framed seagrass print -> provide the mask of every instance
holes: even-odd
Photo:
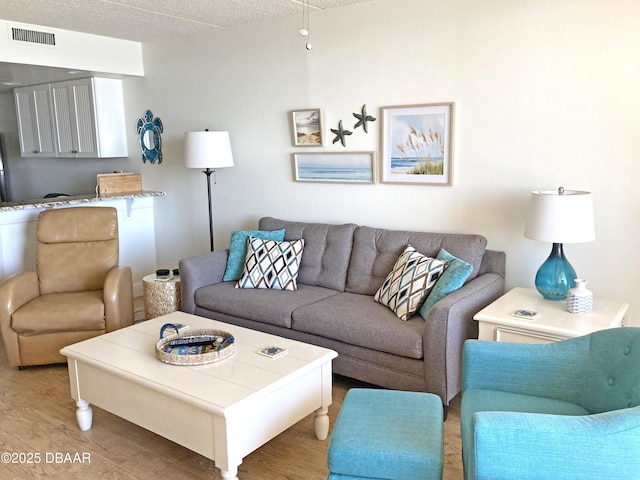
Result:
[[[294,180],[304,182],[362,183],[375,183],[376,179],[375,157],[373,152],[327,152],[321,153],[293,153]]]
[[[440,103],[436,104],[381,107],[381,146],[382,156],[381,163],[381,181],[385,183],[396,183],[449,186],[453,184],[453,145],[454,103]]]
[[[318,108],[303,110],[296,110],[291,112],[292,132],[292,141],[294,146],[322,146],[324,139],[323,125],[322,110]]]

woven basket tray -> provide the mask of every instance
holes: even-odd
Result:
[[[168,324],[162,327],[160,334],[160,339],[156,345],[156,357],[163,362],[175,365],[201,365],[216,362],[227,358],[235,353],[236,347],[233,336],[228,332],[212,329],[195,329],[179,334],[174,333],[163,338],[164,331],[168,328],[172,327],[178,329],[171,324]],[[210,351],[205,353],[191,354],[180,354],[167,352],[168,348],[176,348],[169,345],[176,340],[181,342],[192,341],[206,341],[217,337],[220,343],[216,350]]]

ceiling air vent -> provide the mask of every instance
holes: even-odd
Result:
[[[20,41],[38,44],[43,45],[55,45],[55,34],[39,31],[12,27],[12,39],[15,41]]]

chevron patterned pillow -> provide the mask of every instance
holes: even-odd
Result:
[[[247,240],[247,254],[242,275],[236,284],[236,288],[262,288],[288,290],[297,290],[297,278],[304,245],[304,239],[280,242],[272,240],[266,240],[249,236]]]
[[[418,310],[432,288],[447,266],[447,262],[429,257],[418,252],[411,245],[407,245],[384,282],[374,296],[374,300],[390,308],[401,320],[405,321]]]

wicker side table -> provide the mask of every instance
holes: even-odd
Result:
[[[181,303],[180,276],[175,276],[166,281],[158,281],[155,274],[151,274],[143,278],[144,305],[145,309],[145,318],[147,320],[179,310]]]

